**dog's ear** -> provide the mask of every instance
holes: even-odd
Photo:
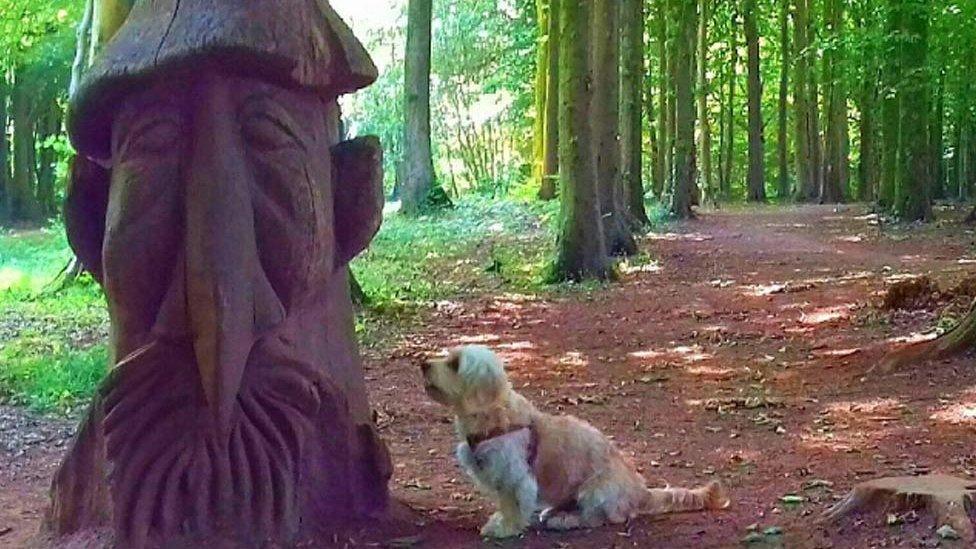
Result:
[[[458,370],[465,389],[463,399],[465,404],[469,407],[475,409],[488,407],[497,402],[508,388],[508,381],[502,365],[493,354],[463,352],[458,354]]]

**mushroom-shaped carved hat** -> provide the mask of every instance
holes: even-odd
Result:
[[[98,159],[109,158],[112,120],[120,99],[152,78],[180,69],[208,62],[222,70],[255,75],[286,85],[310,90],[331,98],[368,86],[377,78],[376,68],[362,45],[325,0],[135,0],[127,19],[94,60],[72,98],[68,130],[73,145],[83,155]]]

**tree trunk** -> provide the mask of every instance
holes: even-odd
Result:
[[[668,27],[669,10],[666,5],[666,0],[656,0],[656,31],[659,63],[657,125],[657,141],[658,145],[655,178],[653,182],[653,193],[663,203],[665,189],[671,176],[670,165],[670,130],[671,126],[669,66]]]
[[[13,208],[13,191],[9,160],[9,145],[6,129],[9,121],[8,112],[8,88],[5,75],[0,74],[0,221],[12,220]]]
[[[695,20],[697,8],[695,2],[687,1],[674,2],[672,10],[674,14],[673,21],[677,24],[674,55],[675,63],[675,144],[674,163],[675,175],[671,206],[671,214],[679,218],[688,218],[693,216],[692,208],[694,187],[695,147],[695,108],[693,78],[695,43]]]
[[[644,62],[644,19],[643,0],[621,0],[620,10],[621,48],[620,146],[622,153],[623,170],[622,171],[629,217],[639,225],[647,225],[649,221],[644,204],[642,153],[642,89]]]
[[[948,359],[973,349],[976,344],[976,302],[969,312],[954,329],[935,339],[916,344],[890,352],[881,362],[878,367],[879,373],[887,373],[911,365],[920,365],[927,361]]]
[[[882,113],[882,162],[881,183],[878,195],[879,204],[888,210],[894,207],[901,148],[901,102],[902,92],[900,85],[902,71],[900,55],[901,44],[899,35],[902,24],[902,0],[888,0],[888,20],[886,26],[883,76]]]
[[[708,103],[710,91],[710,83],[708,79],[708,54],[710,43],[708,23],[711,17],[710,10],[710,0],[701,0],[701,8],[699,16],[698,47],[698,82],[699,86],[698,105],[698,116],[700,132],[701,184],[700,188],[702,193],[703,202],[714,202],[716,193],[713,186],[712,147],[712,138]]]
[[[808,0],[796,0],[793,16],[794,26],[794,55],[795,59],[794,102],[797,184],[795,190],[795,198],[800,201],[811,201],[817,197],[818,189],[815,183],[810,121],[811,109],[809,102],[809,78],[810,66]]]
[[[599,190],[606,248],[612,256],[627,256],[636,254],[637,248],[631,229],[621,171],[620,114],[620,59],[619,0],[594,0],[593,7],[592,61],[594,70],[594,84],[592,104],[595,139],[593,143],[597,166],[597,183]]]
[[[786,200],[791,196],[789,169],[788,115],[789,78],[790,61],[789,14],[789,0],[780,0],[780,28],[781,66],[778,102],[778,125],[777,148],[778,169],[777,188],[777,195],[780,200]]]
[[[761,109],[762,89],[760,70],[759,36],[756,19],[757,15],[756,0],[745,0],[744,13],[744,31],[746,39],[748,55],[748,116],[749,138],[749,168],[747,182],[747,197],[749,201],[762,202],[766,201],[764,163],[764,128]]]
[[[559,167],[558,160],[559,121],[559,92],[558,88],[559,52],[560,43],[559,38],[559,18],[560,0],[549,0],[548,30],[546,44],[546,88],[544,114],[543,154],[542,175],[539,198],[545,200],[550,200],[556,197]]]
[[[44,107],[46,111],[38,120],[37,145],[39,152],[37,156],[37,201],[41,215],[45,217],[56,215],[58,209],[55,193],[55,165],[57,161],[57,155],[52,147],[39,147],[50,138],[57,136],[61,129],[61,109],[53,97]]]
[[[562,0],[560,12],[560,59],[559,76],[560,112],[559,116],[560,130],[559,152],[561,191],[561,214],[557,256],[552,275],[553,280],[607,279],[611,274],[603,233],[591,131],[592,69],[589,63],[592,9],[590,0]]]
[[[723,200],[730,197],[735,151],[735,111],[737,70],[739,59],[738,44],[738,12],[733,8],[730,25],[730,35],[729,39],[730,49],[730,61],[728,67],[728,75],[727,79],[728,91],[727,98],[726,147],[722,180],[720,187],[720,193]]]
[[[931,196],[933,200],[946,198],[944,147],[945,100],[946,72],[941,69],[939,78],[934,110],[930,118],[929,133],[931,152],[932,183]]]
[[[13,177],[11,219],[15,221],[34,221],[38,219],[40,211],[35,199],[36,166],[35,157],[35,126],[31,111],[31,90],[18,78],[14,85],[11,103],[11,108],[13,115]]]
[[[447,201],[446,196],[436,183],[432,156],[430,112],[431,32],[432,18],[432,0],[409,0],[404,77],[405,81],[404,106],[405,119],[403,144],[404,148],[399,177],[400,188],[401,210],[405,215],[420,215]]]
[[[825,92],[827,99],[826,150],[825,172],[820,194],[821,203],[843,203],[848,185],[849,161],[847,155],[848,128],[847,115],[847,96],[843,78],[842,25],[844,15],[840,0],[827,0],[825,7],[827,25],[830,38],[835,45],[825,53],[824,66]]]
[[[542,195],[544,152],[545,112],[547,87],[548,29],[549,7],[549,0],[536,0],[537,24],[536,57],[536,65],[535,82],[533,87],[534,95],[535,118],[533,128],[533,178],[540,189]]]
[[[930,109],[930,88],[927,68],[929,16],[929,0],[904,0],[903,33],[909,38],[902,41],[902,66],[904,70],[901,119],[902,131],[905,136],[916,136],[911,139],[904,139],[896,191],[896,215],[906,221],[929,221],[932,217],[929,146],[927,137],[927,120]]]

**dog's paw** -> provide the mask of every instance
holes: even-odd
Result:
[[[497,538],[507,538],[517,536],[522,533],[523,528],[506,520],[504,516],[499,512],[495,512],[484,525],[481,530],[482,537]]]
[[[547,529],[561,531],[582,528],[582,521],[580,516],[574,513],[558,512],[546,513],[543,523]]]

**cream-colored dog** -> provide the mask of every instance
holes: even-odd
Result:
[[[548,528],[561,530],[624,522],[639,515],[726,508],[730,501],[717,481],[696,489],[671,488],[650,489],[625,456],[596,428],[575,417],[549,415],[538,410],[525,398],[512,389],[501,361],[493,352],[483,346],[466,346],[453,349],[446,358],[428,361],[422,365],[426,392],[433,400],[452,409],[461,442],[455,451],[460,464],[482,492],[496,503],[497,509],[481,530],[482,536],[508,537],[520,534],[529,524],[537,510],[542,509],[541,522]]]

